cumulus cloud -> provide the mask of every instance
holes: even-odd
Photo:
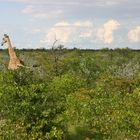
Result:
[[[71,24],[67,22],[63,21],[61,22],[59,22],[54,25],[57,27],[66,27],[71,26]]]
[[[54,42],[55,38],[56,39],[61,42],[65,43],[68,42],[72,34],[73,31],[74,33],[74,28],[72,27],[70,23],[62,21],[63,22],[59,22],[54,25],[54,27],[50,28],[47,34],[46,35],[44,42],[48,42],[50,43]]]
[[[73,30],[71,27],[55,27],[51,28],[46,36],[47,41],[50,42],[54,42],[55,39],[59,40],[59,41],[64,43],[68,42],[72,34]]]
[[[81,30],[80,34],[79,32],[79,37],[82,38],[90,38],[92,36],[93,30],[93,22],[89,21],[81,22],[82,21],[78,21],[74,23],[74,27],[75,26]]]
[[[22,11],[22,13],[30,15],[35,18],[52,18],[57,17],[63,14],[63,11],[61,10],[57,10],[51,11],[53,10],[49,11],[45,11],[47,10],[42,7],[43,6],[40,7],[36,6],[38,7],[31,5],[29,5],[25,7]]]
[[[50,29],[46,35],[45,39],[40,41],[42,42],[41,43],[47,42],[50,43],[54,42],[55,39],[60,40],[58,41],[65,43],[74,41],[72,40],[75,39],[79,40],[77,39],[81,38],[86,38],[91,37],[92,33],[93,23],[90,21],[78,21],[74,23],[70,23],[62,21],[57,23]]]
[[[118,26],[120,25],[118,21],[114,20],[110,20],[104,24],[103,27],[99,28],[97,31],[97,37],[106,44],[111,44],[112,43],[114,39],[113,33],[117,28],[118,30]]]
[[[87,28],[88,26],[88,28],[93,26],[93,23],[90,21],[81,22],[83,21],[78,21],[74,23],[74,26],[83,27],[81,28],[86,27]]]
[[[140,40],[140,26],[138,26],[133,29],[129,31],[128,36],[130,42],[135,43],[139,42]]]
[[[84,38],[90,38],[92,36],[93,30],[86,30],[88,31],[81,32],[79,36],[79,37]]]

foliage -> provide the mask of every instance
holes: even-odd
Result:
[[[91,50],[84,51],[76,49],[68,50],[61,47],[53,50],[43,51],[35,50],[37,51],[19,51],[19,57],[24,55],[24,57],[29,56],[32,58],[30,62],[25,62],[26,64],[30,64],[30,68],[25,68],[14,71],[10,71],[5,68],[0,71],[0,140],[16,140],[21,139],[34,140],[83,140],[87,139],[94,140],[105,140],[140,139],[140,71],[140,61],[139,63],[140,53],[129,49],[123,50],[119,49],[113,50],[106,49],[99,51],[89,51]],[[31,67],[34,63],[39,64],[38,68]],[[3,58],[0,63],[4,63],[7,57]],[[1,58],[5,56],[5,52],[2,52]]]

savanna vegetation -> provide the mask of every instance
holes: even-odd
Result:
[[[0,140],[127,140],[140,140],[140,51],[136,51],[128,49],[116,49],[114,50],[104,49],[96,51],[94,50],[82,50],[76,49],[68,50],[63,48],[63,46],[59,46],[58,48],[47,50],[16,50],[17,54],[25,63],[27,67],[14,71],[7,70],[7,62],[9,58],[6,50],[0,51]]]

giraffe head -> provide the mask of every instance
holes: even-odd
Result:
[[[9,38],[10,37],[6,34],[4,34],[4,36],[2,40],[1,46],[3,46],[6,42],[7,44],[7,42]]]

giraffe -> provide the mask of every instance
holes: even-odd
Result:
[[[23,65],[21,60],[17,57],[13,47],[12,46],[9,36],[6,34],[5,33],[1,44],[2,47],[6,42],[8,45],[8,51],[10,58],[8,66],[9,71],[10,70],[15,70],[21,67],[24,67],[24,65]]]

